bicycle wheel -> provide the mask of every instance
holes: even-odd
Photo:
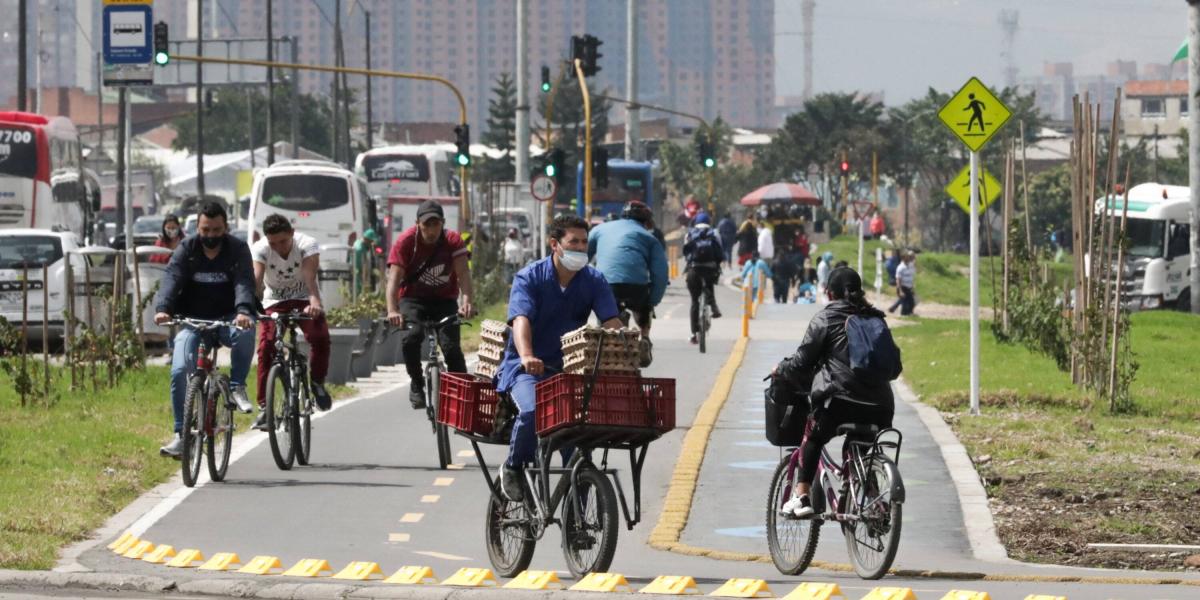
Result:
[[[562,530],[562,548],[570,572],[577,578],[593,572],[606,572],[613,559],[617,543],[619,522],[616,496],[608,477],[594,467],[588,466],[579,470],[577,483],[563,499]]]
[[[309,464],[311,455],[311,443],[313,399],[307,368],[302,365],[293,370],[299,383],[296,387],[298,391],[296,395],[298,400],[298,419],[296,451],[296,462],[303,467]]]
[[[437,413],[440,389],[440,367],[432,364],[426,369],[426,382],[427,404],[435,435],[435,440],[438,456],[439,468],[446,469],[452,461],[448,427],[437,421]]]
[[[881,578],[890,567],[895,557],[901,535],[902,515],[902,502],[891,500],[892,480],[890,473],[896,471],[885,467],[885,462],[890,463],[889,458],[875,457],[870,463],[870,468],[861,484],[861,492],[864,496],[859,520],[843,524],[843,533],[845,537],[851,562],[860,578],[869,580]]]
[[[268,435],[273,458],[278,468],[282,470],[290,470],[294,462],[296,450],[292,428],[289,419],[288,400],[290,392],[283,365],[275,364],[269,370],[266,403]]]
[[[530,520],[534,518],[523,502],[513,502],[490,495],[487,515],[485,521],[485,533],[489,559],[497,575],[504,577],[512,577],[523,571],[529,566],[537,543],[530,529]],[[495,483],[497,490],[501,485],[500,478],[496,476]]]
[[[799,519],[791,518],[780,513],[780,509],[791,496],[793,483],[788,477],[788,466],[791,456],[785,455],[778,465],[772,478],[768,498],[766,520],[769,551],[775,566],[784,575],[798,575],[804,572],[811,562],[818,544],[821,523],[820,519]]]
[[[701,295],[700,319],[698,340],[699,344],[699,351],[706,354],[707,345],[706,343],[710,320],[710,307],[703,293]]]
[[[214,389],[206,406],[214,412],[210,419],[213,424],[210,435],[206,436],[208,471],[211,479],[216,482],[223,481],[227,472],[231,453],[232,441],[234,430],[233,404],[231,399],[227,381],[224,377],[218,377],[213,382]]]
[[[189,379],[185,395],[182,430],[181,435],[182,440],[181,469],[184,484],[188,487],[193,487],[198,478],[203,457],[204,421],[203,400],[204,376],[194,376]]]

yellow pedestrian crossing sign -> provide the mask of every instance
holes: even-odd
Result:
[[[945,190],[957,203],[962,209],[969,214],[970,198],[970,165],[964,167],[954,179],[946,186]],[[996,179],[981,166],[979,181],[980,186],[979,209],[980,214],[986,211],[989,206],[1002,193],[1002,186]]]
[[[972,77],[941,109],[938,114],[939,119],[972,151],[978,151],[1011,118],[1011,112],[977,77]]]

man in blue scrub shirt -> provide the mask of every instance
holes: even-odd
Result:
[[[509,456],[501,470],[501,489],[511,501],[520,501],[523,497],[521,468],[535,459],[537,440],[534,421],[536,383],[562,371],[563,363],[561,336],[586,324],[591,313],[595,314],[605,328],[618,329],[621,325],[612,291],[603,275],[588,264],[588,224],[575,214],[559,215],[552,223],[550,234],[551,255],[524,268],[514,278],[508,307],[508,321],[513,329],[497,374],[497,390],[510,395],[520,412],[513,428]]]

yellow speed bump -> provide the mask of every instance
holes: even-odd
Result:
[[[236,553],[217,553],[197,569],[201,570],[220,571],[226,571],[241,566],[240,559]]]
[[[205,560],[201,552],[195,549],[183,549],[173,559],[166,563],[168,567],[183,568],[189,568],[194,566],[196,562]]]
[[[255,557],[236,572],[245,574],[264,575],[273,575],[281,573],[283,569],[282,564],[279,558],[274,556],[260,555]]]
[[[432,569],[426,566],[404,566],[397,571],[391,576],[383,581],[386,583],[412,585],[427,584],[437,584],[437,579]]]
[[[139,560],[148,553],[154,551],[155,547],[154,544],[146,540],[142,540],[120,555],[125,558],[137,559]]]
[[[571,591],[613,592],[618,590],[631,593],[632,589],[623,575],[615,573],[590,573],[568,589]]]
[[[321,577],[325,574],[332,574],[332,569],[326,560],[320,559],[302,559],[282,574],[286,576],[301,577]]]
[[[358,580],[363,581],[371,579],[375,576],[379,578],[383,578],[383,573],[378,563],[372,562],[359,561],[350,563],[341,571],[332,577],[336,579]]]
[[[111,548],[115,554],[122,555],[130,549],[137,545],[141,540],[133,536],[127,536],[129,537],[122,536],[123,541],[121,541]]]
[[[743,579],[735,578],[729,580],[715,591],[708,595],[718,597],[747,598],[774,597],[774,595],[765,581],[760,579]]]
[[[694,579],[689,576],[659,576],[648,585],[639,590],[639,593],[656,594],[687,595],[698,595],[701,593]]]
[[[941,600],[991,600],[989,594],[985,592],[968,591],[958,590],[951,590],[944,595]]]
[[[877,587],[860,600],[917,600],[916,596],[911,588]]]
[[[169,559],[175,556],[176,554],[172,546],[163,544],[155,548],[153,552],[148,553],[142,557],[142,561],[154,564],[163,564]]]
[[[845,598],[837,584],[833,583],[821,583],[808,582],[802,583],[784,598],[784,600],[830,600],[835,597],[840,598]]]
[[[1026,596],[1025,600],[1067,600],[1066,596],[1040,595],[1034,594]]]
[[[540,590],[557,589],[564,587],[555,571],[547,571],[527,570],[520,573],[513,579],[504,585],[503,588],[514,589]]]
[[[120,535],[117,539],[107,545],[108,550],[114,550],[119,546],[134,537],[129,532],[125,532]]]
[[[447,579],[441,582],[441,585],[456,586],[473,587],[496,586],[498,583],[490,569],[482,568],[461,568],[453,575]]]

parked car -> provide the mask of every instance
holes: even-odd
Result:
[[[43,338],[42,334],[43,312],[45,308],[50,341],[55,344],[64,335],[64,309],[66,301],[66,272],[69,252],[80,248],[75,233],[35,229],[2,229],[0,233],[0,315],[13,325],[19,325],[26,320],[28,324],[28,342],[38,346]],[[83,268],[83,258],[76,255],[69,260],[78,270]],[[27,312],[23,313],[23,285],[28,297]],[[43,267],[47,267],[47,277],[43,278]],[[48,303],[43,303],[44,294],[48,294]],[[28,277],[22,284],[22,277]]]

